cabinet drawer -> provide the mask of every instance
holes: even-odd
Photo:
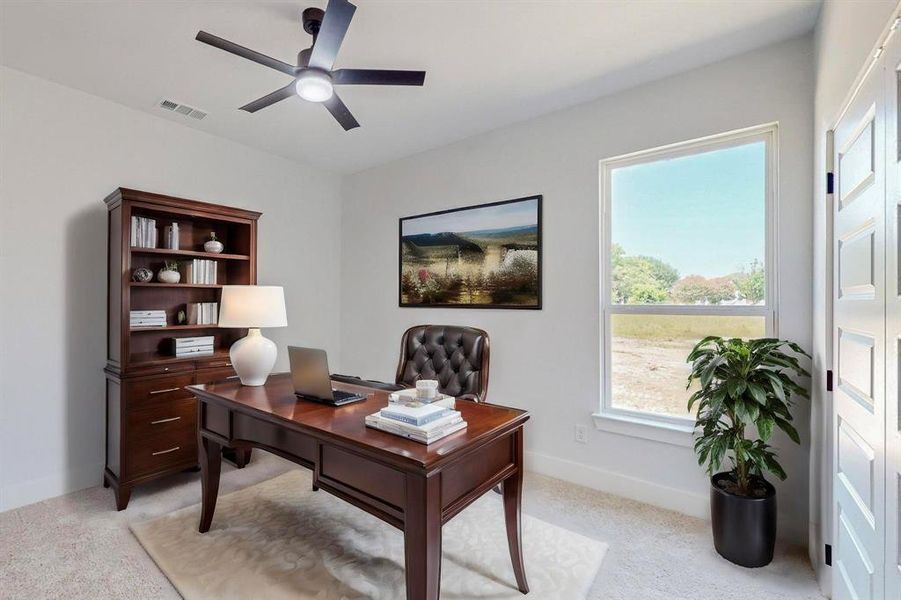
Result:
[[[174,374],[193,371],[194,366],[191,362],[185,363],[176,363],[168,365],[161,365],[141,367],[135,367],[129,368],[128,373],[129,376],[159,375]]]
[[[372,497],[397,507],[403,507],[405,499],[405,477],[403,473],[392,468],[378,464],[354,454],[332,446],[324,445],[321,447],[319,479],[326,483],[334,482],[349,488],[353,492],[362,492],[364,496],[354,493],[358,498]]]
[[[186,467],[196,464],[198,459],[196,435],[194,432],[173,432],[170,434],[160,435],[131,444],[129,456],[129,478],[133,479],[157,472],[183,463]]]
[[[154,405],[150,408],[130,411],[128,415],[128,435],[129,443],[138,446],[143,445],[147,441],[162,436],[176,436],[180,432],[186,436],[196,436],[196,400],[189,398]]]
[[[194,397],[184,387],[193,384],[193,372],[182,375],[150,378],[136,381],[131,381],[126,384],[126,404],[129,410],[149,408],[155,405],[168,403],[177,400]]]
[[[237,379],[234,369],[230,367],[224,367],[222,368],[214,368],[200,369],[195,371],[194,384],[203,384],[232,379]]]
[[[215,359],[201,360],[196,361],[196,368],[198,369],[217,368],[232,367],[232,364],[229,358],[213,358]]]

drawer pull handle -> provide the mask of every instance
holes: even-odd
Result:
[[[180,415],[175,417],[167,418],[151,421],[152,425],[165,423],[179,420],[181,419]]]
[[[150,391],[150,395],[157,394],[166,393],[178,391],[182,388],[176,387],[173,388],[169,388],[158,390]]]
[[[153,451],[152,456],[162,455],[163,454],[167,454],[178,450],[181,448],[178,446],[165,450],[154,452]]]
[[[234,379],[239,378],[239,375],[234,375],[226,378],[227,379]]]
[[[230,367],[232,366],[232,363],[230,362],[226,362],[225,366]]]

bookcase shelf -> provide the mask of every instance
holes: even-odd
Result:
[[[180,325],[174,325],[163,327],[134,327],[129,329],[129,333],[159,332],[164,331],[198,330],[211,329],[224,329],[215,324],[184,324]]]
[[[145,288],[187,288],[210,289],[221,289],[223,284],[192,284],[180,283],[172,284],[153,282],[130,282],[130,287]]]
[[[251,260],[251,256],[242,254],[231,254],[223,253],[217,254],[200,251],[182,250],[174,250],[159,248],[131,247],[130,250],[132,254],[178,257],[195,258],[203,258],[213,260],[222,260],[247,261]]]
[[[225,380],[237,377],[230,361],[228,348],[247,333],[247,329],[220,327],[216,324],[179,324],[179,312],[192,313],[196,304],[220,303],[223,285],[255,285],[257,274],[256,252],[258,212],[129,189],[119,188],[105,199],[108,212],[108,315],[105,411],[98,414],[106,423],[106,463],[103,481],[115,491],[118,510],[126,508],[133,486],[195,467],[198,461],[196,403],[187,386]],[[198,269],[217,284],[138,282],[131,281],[137,270],[150,270],[157,277],[161,269],[176,262],[183,282],[194,281],[187,271]],[[176,338],[211,337],[213,353],[175,357]],[[157,245],[162,245],[166,226],[178,231],[178,249],[131,246],[140,239],[153,240],[150,228],[155,226]],[[152,311],[155,319],[165,315],[165,327],[131,327],[131,311]],[[223,244],[225,252],[217,254],[200,251],[213,234]],[[132,217],[144,218],[132,240]],[[249,459],[249,453],[240,453],[240,464]],[[194,260],[200,259],[213,262],[208,266]],[[209,320],[205,314],[191,320]]]

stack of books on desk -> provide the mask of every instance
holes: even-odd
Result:
[[[453,397],[441,395],[433,399],[425,400],[416,397],[416,390],[403,390],[389,395],[389,405],[378,412],[367,416],[365,420],[367,426],[410,439],[422,443],[429,444],[467,427],[467,423],[463,420],[460,412],[454,409],[455,401]]]
[[[192,337],[173,338],[175,357],[180,358],[190,356],[201,356],[214,354],[214,336],[196,336]]]
[[[166,312],[163,310],[132,310],[130,313],[130,328],[159,327],[167,327]]]

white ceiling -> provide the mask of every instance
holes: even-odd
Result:
[[[338,90],[363,127],[345,133],[323,107],[293,97],[252,115],[236,108],[289,83],[290,77],[193,40],[199,28],[292,64],[298,51],[311,43],[298,22],[302,9],[311,5],[325,6],[325,0],[280,2],[198,1],[21,2],[0,0],[0,60],[3,64],[214,134],[292,159],[339,172],[353,172],[688,69],[804,33],[814,27],[820,0],[695,0],[525,1],[415,1],[361,0],[335,67],[427,69],[425,88],[349,86]],[[163,96],[210,112],[202,122],[179,117],[156,107]]]

